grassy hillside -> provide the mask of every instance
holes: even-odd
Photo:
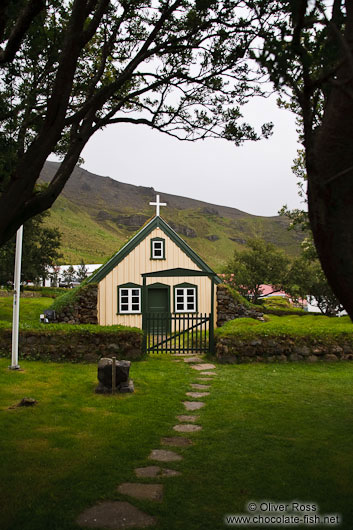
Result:
[[[156,195],[155,189],[124,184],[105,177],[94,175],[77,167],[72,176],[50,211],[50,216],[46,222],[48,226],[57,227],[62,233],[62,263],[79,263],[82,259],[87,263],[100,263],[113,253],[142,226],[145,221],[154,215],[154,208],[148,204]],[[219,271],[235,250],[241,248],[249,237],[260,236],[284,249],[292,257],[299,251],[300,236],[287,230],[288,221],[280,217],[263,217],[251,215],[236,209],[214,205],[191,199],[162,193],[162,197],[169,205],[162,212],[163,217],[194,250],[212,267]],[[48,181],[54,174],[57,164],[47,163],[42,174],[43,180]]]

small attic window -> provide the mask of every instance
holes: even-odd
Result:
[[[162,238],[153,238],[151,241],[151,259],[155,260],[160,259],[165,259],[165,240]]]

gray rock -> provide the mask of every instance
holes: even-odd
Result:
[[[99,382],[106,387],[112,389],[112,359],[108,358],[101,358],[98,363],[98,378]],[[131,362],[124,360],[118,361],[117,359],[116,364],[116,382],[117,386],[121,383],[127,382],[129,377],[129,373]]]
[[[154,460],[162,462],[180,461],[183,457],[180,455],[172,451],[159,449],[161,450],[152,450],[148,458],[151,460]]]
[[[302,359],[302,356],[298,354],[294,353],[293,353],[289,355],[289,360],[292,361],[298,361]]]
[[[123,382],[118,385],[117,390],[120,393],[133,393],[134,391],[134,384],[132,380],[130,378],[127,382]]]
[[[307,357],[307,361],[310,362],[317,362],[319,360],[317,356],[315,355],[309,355],[311,356]]]
[[[137,499],[158,501],[161,502],[163,497],[163,484],[153,484],[131,483],[124,483],[118,486],[118,492],[135,498]]]
[[[295,349],[295,353],[304,356],[309,356],[311,353],[311,351],[309,347],[305,345],[300,345],[302,346],[297,346]]]
[[[338,357],[334,354],[326,354],[324,357],[325,360],[328,361],[338,361]]]
[[[134,506],[127,502],[113,501],[105,501],[87,509],[82,513],[79,516],[76,521],[78,525],[88,528],[95,528],[117,530],[131,528],[143,528],[155,525],[157,521],[156,518],[149,515],[143,512]]]

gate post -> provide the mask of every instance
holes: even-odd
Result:
[[[213,275],[211,278],[211,311],[209,323],[209,353],[213,353],[214,349],[214,289],[215,283]]]
[[[147,298],[147,294],[146,277],[143,277],[142,301],[142,319],[143,341],[143,349],[144,353],[147,353],[147,321],[146,316]]]

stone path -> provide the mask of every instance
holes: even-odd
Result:
[[[207,392],[187,392],[186,395],[193,398],[201,398],[209,395],[211,393]]]
[[[161,444],[163,445],[167,445],[177,447],[186,447],[192,444],[191,440],[178,436],[174,437],[165,437],[161,439]],[[189,431],[185,431],[183,432],[187,432]]]
[[[157,501],[161,502],[163,497],[163,485],[161,484],[130,483],[123,483],[118,486],[118,492],[123,494],[129,496],[139,499],[146,500],[150,500]]]
[[[137,468],[135,469],[135,473],[137,477],[142,478],[157,478],[162,477],[177,476],[182,474],[178,471],[171,469],[166,468],[162,468],[159,466],[146,466],[148,467]]]
[[[182,403],[183,404],[186,410],[190,411],[197,410],[201,409],[205,404],[204,402],[186,401]]]
[[[100,503],[86,510],[78,517],[76,521],[78,525],[90,528],[103,528],[117,530],[136,527],[139,528],[145,528],[156,524],[156,518],[149,515],[143,512],[128,502],[113,501]]]
[[[175,417],[177,418],[179,422],[196,422],[199,418],[199,416],[195,415],[179,415]]]
[[[210,389],[210,385],[198,384],[193,383],[190,385],[193,389],[200,390],[208,390]]]
[[[198,431],[202,429],[203,428],[199,425],[191,424],[178,424],[173,427],[174,430],[178,432],[187,432],[189,433]]]
[[[145,528],[153,526],[158,522],[156,518],[140,510],[128,502],[116,501],[108,501],[99,503],[83,512],[76,520],[77,524],[84,527],[118,530],[132,528]],[[190,356],[184,358],[184,362],[190,364],[191,368],[199,372],[197,380],[201,383],[190,383],[191,391],[186,392],[186,396],[197,399],[206,397],[210,395],[211,385],[201,384],[213,380],[215,365],[210,363],[204,363],[200,356]],[[117,486],[117,492],[128,497],[153,502],[163,502],[164,483],[125,482]],[[163,468],[158,465],[151,465],[134,469],[135,477],[156,479],[172,477],[181,475],[181,472],[173,469]],[[175,417],[180,422],[172,427],[175,432],[192,434],[202,430],[202,425],[195,424],[201,416],[192,414],[182,414]],[[178,462],[183,460],[183,456],[175,451],[164,449],[153,449],[147,459],[158,462]],[[192,447],[194,443],[190,439],[179,436],[161,438],[161,445],[182,448]],[[186,411],[194,411],[202,408],[207,404],[202,401],[182,401]],[[173,362],[182,362],[178,358]]]
[[[203,363],[201,364],[196,364],[192,366],[193,369],[199,371],[215,369],[216,368],[214,364],[208,363]]]
[[[158,449],[156,450],[152,450],[149,456],[148,455],[148,459],[163,462],[167,462],[178,461],[182,460],[182,456],[174,452],[169,450]]]

